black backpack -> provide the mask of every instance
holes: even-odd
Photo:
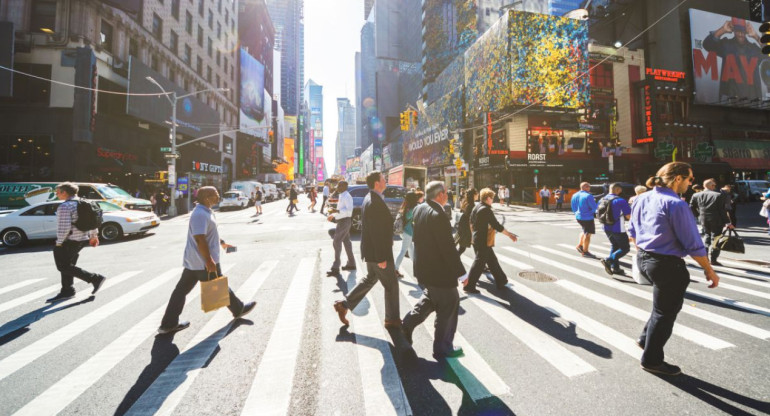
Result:
[[[599,221],[601,223],[605,225],[611,225],[615,224],[615,221],[611,206],[612,201],[618,197],[614,196],[610,198],[605,197],[601,199],[596,212],[596,217]]]
[[[102,217],[103,212],[97,202],[79,199],[77,201],[77,210],[78,218],[74,223],[76,228],[81,231],[89,231],[94,229],[98,229],[101,225],[103,220]]]

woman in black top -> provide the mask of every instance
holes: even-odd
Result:
[[[498,222],[491,209],[495,194],[493,190],[486,188],[480,192],[480,203],[473,209],[470,219],[472,230],[472,242],[476,256],[468,274],[468,278],[463,284],[465,293],[479,293],[475,286],[486,264],[489,267],[498,289],[502,289],[508,282],[507,277],[500,266],[492,247],[486,243],[490,228],[507,236],[513,241],[517,241],[517,236],[509,232]]]
[[[296,184],[292,184],[289,193],[289,204],[287,208],[287,211],[289,215],[293,214],[293,211],[299,211],[295,201],[297,201],[298,195],[296,188]]]
[[[470,227],[470,217],[475,206],[476,192],[474,188],[469,188],[465,193],[461,206],[462,214],[458,223],[458,232],[456,240],[459,254],[462,254],[471,244],[472,233]]]

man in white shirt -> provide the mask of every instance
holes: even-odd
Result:
[[[551,195],[550,191],[546,185],[545,184],[539,193],[539,194],[541,198],[541,210],[544,211],[549,211],[549,200]]]
[[[347,271],[356,269],[355,261],[350,238],[350,230],[352,222],[353,204],[354,206],[352,197],[348,191],[348,183],[345,181],[341,181],[337,184],[336,191],[339,196],[336,211],[327,217],[328,221],[336,221],[336,227],[334,235],[333,246],[335,254],[335,259],[331,269],[327,272],[327,276],[338,276],[341,262],[341,249],[344,244],[348,264],[341,269]],[[324,204],[327,198],[328,186],[324,186]]]
[[[320,209],[320,213],[324,215],[324,209],[328,199],[330,193],[330,189],[328,185],[328,182],[325,182],[322,193],[323,193],[323,198],[322,205]]]
[[[508,188],[509,187],[504,187],[504,195],[506,206],[510,206],[510,192]]]

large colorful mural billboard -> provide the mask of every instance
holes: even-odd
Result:
[[[547,107],[575,109],[586,105],[589,100],[589,89],[588,28],[585,21],[562,17],[511,10],[500,19],[472,46],[465,53],[466,104],[471,118],[477,118],[487,111],[498,111],[510,106],[537,105]]]
[[[761,54],[759,23],[737,18],[694,9],[690,9],[690,29],[692,45],[693,69],[695,85],[695,103],[728,106],[744,106],[754,101],[770,99],[770,57]]]
[[[460,54],[474,42],[478,36],[476,0],[424,0],[423,5],[424,21],[424,53],[426,58],[424,65],[424,72],[427,79],[434,79],[456,56]]]

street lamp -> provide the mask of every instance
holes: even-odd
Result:
[[[168,216],[172,217],[177,215],[177,211],[175,202],[176,182],[176,159],[177,155],[176,150],[177,146],[176,141],[176,128],[177,124],[176,115],[177,104],[179,99],[205,92],[214,91],[227,92],[229,88],[211,88],[190,93],[178,96],[176,91],[167,92],[153,77],[147,75],[146,79],[158,87],[169,101],[172,107],[171,134],[171,156],[169,166],[174,176],[170,182],[171,187],[170,204],[168,211]]]

